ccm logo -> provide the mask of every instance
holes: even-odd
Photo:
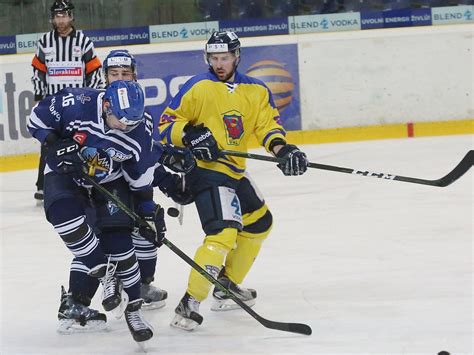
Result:
[[[56,151],[56,155],[59,156],[66,155],[64,154],[69,154],[77,150],[78,149],[78,145],[77,144],[73,144],[73,145],[59,149]]]

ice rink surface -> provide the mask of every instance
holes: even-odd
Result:
[[[203,325],[192,333],[169,327],[175,307],[185,291],[189,267],[166,247],[160,249],[155,283],[169,292],[169,299],[166,308],[145,313],[156,330],[147,353],[167,354],[435,354],[444,349],[453,354],[473,354],[473,170],[450,186],[443,188],[376,179],[313,169],[301,177],[284,177],[271,162],[248,161],[248,169],[264,195],[274,217],[274,228],[243,285],[258,289],[257,313],[271,320],[307,323],[313,328],[313,335],[306,336],[266,329],[242,310],[216,313],[210,311],[211,299],[202,304]],[[33,201],[35,170],[1,174],[1,354],[140,354],[123,320],[109,319],[107,331],[91,334],[58,335],[56,329],[61,284],[67,285],[68,269],[71,255]],[[338,166],[376,171],[426,179],[437,179],[449,172],[474,145],[473,136],[454,136],[301,146],[311,161]],[[194,206],[186,206],[184,216],[184,225],[180,227],[176,219],[168,221],[168,238],[189,255],[193,255],[203,236]],[[101,309],[98,294],[92,304]],[[157,195],[162,205],[173,205]]]

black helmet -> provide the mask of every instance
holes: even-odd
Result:
[[[50,9],[51,14],[51,18],[55,18],[54,17],[56,13],[64,12],[68,11],[67,12],[70,17],[72,15],[72,11],[74,8],[74,6],[70,0],[56,0],[52,5]]]
[[[215,31],[212,34],[208,41],[207,40],[205,51],[206,55],[210,53],[229,52],[234,52],[235,56],[239,56],[241,44],[238,37],[234,32],[226,31],[219,32]]]

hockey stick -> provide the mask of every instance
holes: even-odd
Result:
[[[308,325],[299,323],[289,323],[272,321],[264,318],[258,314],[241,300],[231,291],[223,285],[210,274],[201,267],[169,240],[165,237],[162,242],[166,246],[183,260],[224,293],[266,328],[290,332],[307,335],[311,335],[312,330]],[[130,217],[140,225],[145,227],[155,229],[141,217],[129,208],[115,195],[103,187],[92,178],[86,174],[83,174],[84,178],[101,193],[106,196],[112,201]],[[156,246],[159,246],[155,240],[150,239],[146,239]]]
[[[179,223],[182,227],[183,223],[184,215],[184,205],[176,204],[176,207],[179,211],[178,219]],[[184,194],[186,185],[185,184],[185,175],[184,173],[180,173],[181,178],[182,182],[182,188],[181,190]]]
[[[316,163],[309,163],[308,167],[317,169],[326,170],[357,175],[361,176],[385,179],[432,186],[445,187],[451,184],[467,172],[474,163],[474,151],[471,149],[457,165],[457,166],[446,175],[439,179],[435,180],[428,180],[391,174],[374,172],[364,170],[360,170]],[[284,159],[275,157],[250,153],[226,150],[221,150],[220,153],[224,155],[240,157],[252,159],[279,163],[285,161]]]

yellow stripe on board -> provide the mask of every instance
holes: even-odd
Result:
[[[323,130],[293,131],[288,132],[287,137],[290,143],[299,145],[308,144],[316,144],[342,142],[374,140],[390,139],[412,137],[437,136],[465,134],[474,134],[474,120],[459,120],[455,121],[429,122],[387,125],[328,129]],[[5,172],[29,169],[34,169],[38,167],[38,153],[32,153],[32,154],[5,156],[0,157],[0,172]],[[254,135],[249,144],[249,148],[255,148],[259,147]]]
[[[431,136],[442,136],[446,135],[469,134],[474,134],[474,120],[460,120],[456,121],[439,122],[421,123],[414,123],[414,137]]]
[[[16,155],[4,156],[0,156],[0,172],[6,172],[19,170],[34,169],[38,167],[39,163],[39,153],[30,153],[32,154]]]
[[[446,135],[469,134],[474,134],[474,120],[460,120],[453,121],[414,123],[358,127],[350,127],[319,130],[295,131],[288,131],[287,136],[288,142],[299,145],[359,141],[392,139],[412,137],[435,136]],[[258,149],[259,145],[253,136],[248,147]]]

